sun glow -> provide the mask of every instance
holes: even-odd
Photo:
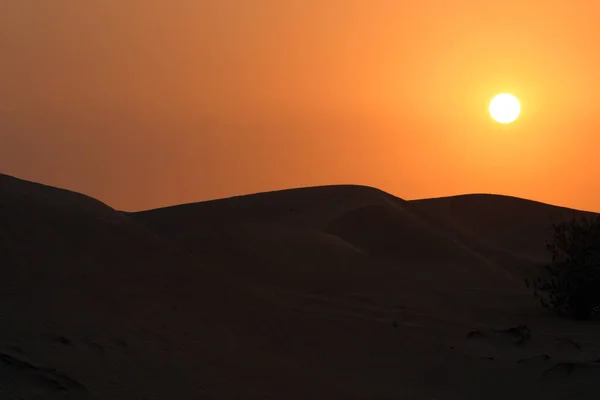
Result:
[[[500,123],[507,124],[516,120],[520,113],[521,109],[519,100],[514,95],[503,93],[495,96],[491,101],[489,105],[489,111],[493,119]]]

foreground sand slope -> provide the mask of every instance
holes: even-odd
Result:
[[[439,399],[570,398],[595,399],[600,391],[598,362],[598,327],[593,323],[575,323],[556,319],[539,308],[522,283],[522,277],[539,268],[548,217],[560,209],[520,199],[483,195],[407,202],[373,188],[347,185],[286,190],[134,213],[121,213],[89,197],[0,175],[0,250],[3,258],[0,279],[0,398],[63,399],[95,398],[134,399],[208,398]]]

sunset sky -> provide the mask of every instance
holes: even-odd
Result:
[[[127,0],[80,1],[1,0],[0,5],[0,172],[85,193],[119,209],[134,210],[291,187],[346,183],[370,185],[407,199],[479,192],[506,194],[577,208],[600,211],[600,1],[362,0]],[[492,121],[487,110],[490,99],[499,92],[511,92],[521,100],[522,113],[515,123],[504,125]]]

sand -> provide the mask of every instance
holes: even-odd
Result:
[[[304,188],[244,196],[133,213],[121,212],[84,195],[0,175],[0,399],[231,399],[596,399],[600,393],[600,326],[597,321],[577,322],[560,319],[544,310],[529,293],[522,280],[536,273],[547,257],[543,245],[551,221],[583,213],[517,198],[491,195],[471,195],[408,202],[373,188],[349,185]]]

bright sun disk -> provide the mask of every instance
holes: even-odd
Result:
[[[520,113],[520,104],[518,99],[513,95],[506,93],[502,93],[495,96],[491,101],[489,105],[489,111],[493,119],[500,123],[507,124],[516,120]]]

